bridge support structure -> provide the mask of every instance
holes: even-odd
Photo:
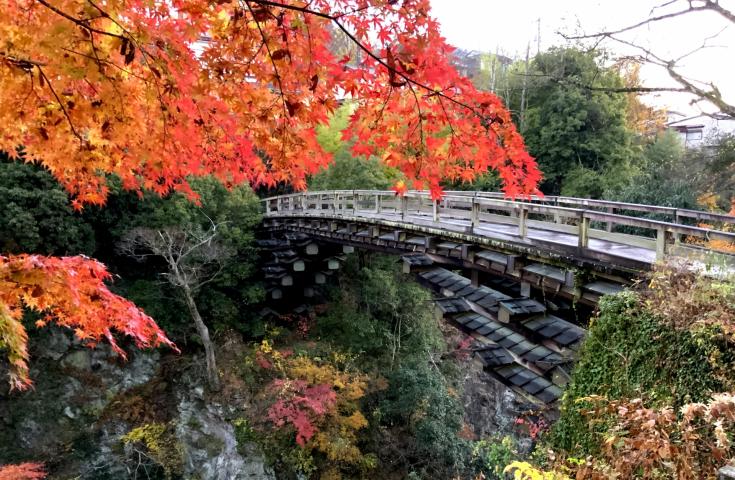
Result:
[[[490,196],[454,192],[438,202],[419,192],[397,198],[393,192],[335,191],[297,194],[264,200],[263,231],[267,232],[271,258],[264,266],[271,299],[318,298],[320,289],[355,249],[400,255],[404,271],[435,292],[436,314],[475,340],[472,348],[476,359],[492,377],[535,406],[555,406],[569,378],[570,369],[585,333],[582,315],[591,313],[602,295],[619,292],[656,261],[683,252],[687,255],[711,252],[682,242],[686,235],[735,241],[735,234],[681,224],[682,219],[713,220],[734,224],[733,217],[672,209],[557,197],[515,203]],[[627,210],[673,215],[677,224],[628,216]],[[619,227],[645,229],[655,232],[652,236],[637,236]]]

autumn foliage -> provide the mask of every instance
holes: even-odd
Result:
[[[0,466],[0,480],[40,480],[46,478],[46,472],[43,464],[26,462],[28,463]]]
[[[290,351],[279,351],[268,341],[264,341],[256,352],[256,363],[273,376],[266,393],[270,405],[267,410],[267,421],[291,437],[296,447],[310,459],[316,454],[327,459],[325,470],[338,479],[340,469],[370,469],[372,464],[370,457],[363,454],[357,446],[357,433],[369,425],[359,407],[359,401],[367,392],[367,378],[362,374],[352,371],[345,365],[351,360],[349,356],[334,351],[325,358],[313,358],[303,355],[295,355]]]
[[[47,257],[35,255],[19,255],[10,257],[0,256],[0,348],[7,350],[10,367],[9,375],[11,388],[23,389],[30,385],[27,362],[27,333],[21,321],[25,308],[40,313],[41,317],[35,324],[40,327],[52,322],[73,329],[77,337],[92,346],[101,340],[107,340],[116,352],[125,357],[114,336],[117,332],[130,338],[140,347],[164,345],[173,346],[153,320],[130,302],[110,292],[103,282],[111,277],[104,266],[95,260],[83,257]]]
[[[669,265],[658,265],[650,272],[647,287],[641,294],[647,309],[670,325],[679,330],[684,330],[707,326],[716,326],[726,335],[729,341],[735,341],[735,285],[730,281],[703,275],[698,272]]]
[[[323,417],[329,410],[333,408],[336,400],[336,395],[330,384],[309,385],[305,380],[275,380],[270,387],[278,392],[278,398],[269,410],[268,417],[278,428],[287,425],[292,425],[296,433],[296,443],[302,447],[313,437],[316,430],[314,426],[315,420]]]
[[[581,400],[590,402],[591,407],[586,413],[590,422],[595,423],[606,417],[613,417],[613,425],[602,437],[601,459],[581,463],[576,469],[576,478],[606,479],[611,478],[670,478],[682,480],[714,479],[718,468],[728,463],[733,453],[732,436],[735,431],[735,396],[730,393],[715,394],[708,403],[693,403],[682,406],[678,416],[672,407],[648,408],[640,399],[628,400],[609,400],[602,397],[591,397]]]
[[[3,0],[0,36],[5,40],[0,55],[0,120],[4,126],[0,148],[11,152],[23,145],[24,159],[42,162],[76,198],[77,205],[104,202],[108,192],[104,172],[117,174],[127,188],[168,192],[171,188],[188,191],[186,176],[213,174],[228,184],[248,182],[254,185],[287,182],[304,189],[306,176],[328,165],[331,157],[316,143],[315,126],[326,121],[343,97],[353,100],[358,105],[345,136],[357,138],[353,153],[377,155],[387,163],[400,169],[417,186],[429,186],[436,195],[441,177],[469,180],[491,167],[499,172],[509,196],[534,193],[540,174],[498,97],[475,89],[450,63],[451,49],[440,35],[438,24],[429,14],[429,0],[400,0],[228,1],[178,0],[171,2],[60,0]],[[330,48],[334,35],[347,35],[359,48],[360,58],[338,57]]]

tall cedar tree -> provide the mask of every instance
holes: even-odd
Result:
[[[354,139],[353,154],[374,155],[403,172],[407,181],[395,185],[399,192],[411,187],[429,187],[434,198],[441,196],[441,178],[470,180],[490,168],[497,170],[509,197],[535,193],[540,173],[500,100],[494,94],[478,91],[450,65],[450,49],[429,12],[429,0],[241,0],[148,2],[137,0],[0,0],[3,14],[0,19],[0,125],[0,150],[15,152],[20,159],[42,163],[72,195],[75,208],[106,202],[108,173],[118,175],[128,190],[148,189],[163,194],[176,189],[196,199],[186,178],[211,174],[229,186],[247,182],[254,186],[287,183],[304,189],[307,176],[330,164],[331,157],[316,141],[315,126],[326,122],[342,98],[350,97],[357,107],[343,136]],[[58,273],[75,268],[90,268],[93,276],[77,276],[75,282],[107,276],[98,264],[88,259],[0,256],[0,346],[11,352],[11,382],[16,389],[28,386],[24,328],[20,322],[22,307],[48,308],[81,336],[93,342],[113,336],[111,329],[131,317],[139,323],[121,329],[145,345],[156,345],[165,339],[150,318],[139,312],[131,316],[128,305],[117,301],[122,310],[95,308],[96,314],[82,323],[77,315],[64,309],[84,308],[109,294],[106,290],[79,297],[76,284],[48,291],[51,279],[24,283],[26,277],[53,275],[56,281],[71,282],[71,276]],[[336,57],[330,49],[334,32],[343,32],[356,46],[360,58]],[[105,288],[101,282],[82,286],[91,290]]]

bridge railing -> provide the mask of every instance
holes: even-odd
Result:
[[[521,201],[509,200],[494,192],[447,192],[441,200],[435,202],[425,191],[411,191],[400,197],[394,191],[358,190],[335,190],[331,191],[302,192],[263,199],[266,216],[311,216],[383,218],[405,222],[421,220],[438,227],[445,226],[456,230],[458,225],[465,225],[470,232],[479,233],[485,223],[507,225],[506,232],[528,240],[529,227],[575,236],[580,249],[590,248],[590,240],[598,239],[655,250],[657,260],[678,249],[696,247],[683,241],[695,238],[704,243],[710,240],[720,240],[726,245],[735,243],[735,233],[683,224],[682,219],[713,221],[726,225],[735,224],[733,216],[662,207],[616,202],[559,197],[537,197]],[[670,215],[673,221],[657,220],[624,214],[630,211]],[[651,232],[651,236],[614,232],[615,225],[638,228]],[[719,250],[708,244],[706,250]],[[605,229],[592,227],[605,224]]]
[[[667,216],[670,222],[680,224],[685,219],[690,219],[694,221],[706,221],[727,224],[735,224],[735,216],[695,210],[669,207],[603,200],[558,196],[547,196],[541,197],[533,196],[526,202],[586,209],[600,209],[608,213],[631,212],[639,212],[643,214],[655,214]],[[497,192],[484,192],[450,191],[446,194],[454,195],[475,196],[500,199],[505,198],[503,193]]]

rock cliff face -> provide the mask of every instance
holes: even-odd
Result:
[[[523,453],[530,452],[533,447],[533,442],[528,433],[517,421],[520,418],[530,417],[534,419],[543,418],[547,425],[558,417],[558,410],[554,405],[545,407],[541,410],[539,405],[528,400],[503,384],[483,369],[482,363],[475,355],[468,355],[461,363],[460,367],[462,374],[462,399],[465,423],[469,426],[474,437],[478,439],[509,436],[513,438],[519,451]],[[459,345],[464,337],[453,327],[445,324],[442,329],[448,345]]]
[[[126,363],[105,345],[91,350],[74,343],[68,332],[53,330],[32,341],[32,375],[36,388],[24,393],[0,393],[0,464],[28,461],[44,462],[51,473],[50,479],[83,479],[164,478],[163,471],[152,462],[148,451],[139,444],[122,440],[132,429],[145,425],[166,425],[166,441],[173,447],[165,461],[176,477],[201,480],[269,480],[277,478],[267,465],[263,454],[255,444],[238,444],[234,424],[237,419],[245,417],[251,402],[247,388],[239,384],[235,372],[246,353],[246,346],[235,336],[219,345],[219,363],[226,376],[223,391],[212,397],[204,387],[202,362],[196,356],[171,354],[164,351],[132,351]],[[468,359],[463,363],[465,420],[477,438],[509,435],[515,438],[521,450],[530,450],[530,441],[515,421],[534,406],[484,372],[479,362]],[[448,327],[445,332],[448,340],[457,343],[457,331]]]
[[[474,434],[481,438],[494,435],[513,435],[517,430],[515,422],[525,412],[535,407],[516,394],[510,389],[491,377],[488,373],[484,372],[479,362],[467,361],[467,368],[464,372],[464,387],[463,400],[466,422],[472,427]]]
[[[232,421],[240,416],[247,405],[247,399],[228,397],[210,398],[205,392],[195,358],[183,356],[163,357],[159,351],[140,352],[133,350],[125,363],[105,345],[91,350],[75,344],[68,333],[58,330],[42,335],[33,346],[32,376],[35,388],[25,393],[0,393],[0,464],[28,461],[44,462],[51,473],[49,478],[110,479],[156,477],[155,470],[137,446],[120,439],[133,428],[145,424],[158,423],[167,425],[177,458],[167,459],[183,478],[204,480],[257,479],[271,480],[275,478],[266,466],[264,457],[254,444],[238,445]],[[244,349],[243,344],[227,344],[230,350]]]

